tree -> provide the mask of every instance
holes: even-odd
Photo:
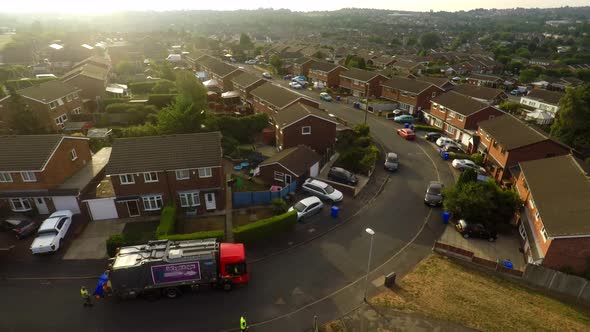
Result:
[[[518,102],[508,101],[503,101],[499,106],[500,109],[508,113],[515,114],[517,113],[520,107],[520,105]]]
[[[428,32],[423,34],[420,38],[420,45],[425,49],[431,49],[435,48],[440,45],[441,41],[440,36],[434,32]]]
[[[590,82],[590,70],[578,70],[576,74],[579,79],[584,81],[586,82]]]
[[[269,62],[269,63],[274,69],[275,73],[279,74],[279,75],[283,73],[283,62],[281,58],[278,55],[274,54],[270,57]]]
[[[173,71],[170,64],[166,61],[163,61],[159,67],[160,78],[165,79],[172,81],[176,80],[175,79],[175,75]]]
[[[136,66],[132,63],[128,61],[123,61],[118,64],[116,68],[116,72],[120,75],[131,75],[135,73],[136,71]]]
[[[352,68],[366,69],[366,64],[364,58],[356,56],[350,55],[348,55],[345,61],[345,66]]]
[[[414,36],[412,36],[408,38],[406,44],[408,46],[413,46],[417,44],[418,43],[418,39]]]
[[[48,133],[47,127],[43,123],[38,114],[32,110],[29,106],[25,104],[20,95],[13,91],[10,91],[11,97],[8,106],[10,111],[8,120],[9,126],[13,131],[14,134],[21,135],[44,134]]]
[[[520,71],[519,80],[519,81],[523,83],[527,83],[531,82],[536,79],[539,75],[538,71],[534,70],[536,69],[529,68]]]
[[[245,33],[241,33],[240,37],[240,41],[239,44],[241,49],[244,50],[249,50],[254,48],[254,45],[249,36]]]
[[[568,89],[559,104],[560,106],[559,115],[556,119],[551,128],[551,135],[556,137],[561,141],[583,152],[590,151],[590,83],[574,89]]]

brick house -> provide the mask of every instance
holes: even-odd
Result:
[[[449,91],[431,100],[431,107],[427,115],[428,123],[433,126],[440,128],[446,136],[450,137],[459,142],[466,148],[468,152],[473,152],[475,144],[473,144],[473,137],[476,134],[478,122],[503,115],[503,112],[489,105],[453,91]]]
[[[292,63],[290,72],[294,75],[302,75],[307,77],[309,75],[309,71],[311,66],[315,61],[315,60],[305,57],[300,57],[302,58],[295,59]]]
[[[121,218],[153,214],[158,214],[165,204],[175,204],[179,213],[192,215],[225,208],[225,182],[222,164],[221,137],[220,132],[207,132],[202,133],[116,139],[113,144],[113,151],[105,173],[110,177],[116,197],[115,201],[118,214]]]
[[[408,74],[421,74],[423,69],[425,69],[425,66],[421,63],[409,60],[399,59],[393,63],[393,64],[389,66],[394,70],[401,72],[399,73]]]
[[[347,70],[340,73],[340,88],[347,90],[352,96],[366,98],[367,88],[369,92],[369,96],[374,97],[381,97],[381,84],[388,79],[386,76],[375,72],[353,68],[348,70]]]
[[[275,129],[276,145],[279,150],[287,149],[293,147],[304,145],[309,147],[321,155],[326,155],[336,143],[336,127],[338,123],[324,111],[306,104],[297,102],[272,115],[273,122],[275,123]]]
[[[394,64],[396,60],[395,56],[387,55],[382,55],[380,56],[369,60],[372,62],[373,66],[378,68],[385,69],[389,67]]]
[[[56,80],[42,83],[36,86],[29,87],[18,91],[17,92],[22,102],[32,110],[39,118],[46,128],[52,132],[60,132],[72,114],[79,114],[85,111],[80,95],[81,89],[66,83]],[[6,97],[0,101],[0,120],[8,123],[11,112],[11,99],[15,97]]]
[[[70,210],[75,213],[81,213],[79,200],[80,194],[91,187],[96,186],[96,181],[102,178],[103,171],[110,154],[110,148],[102,149],[92,157],[87,138],[65,136],[61,135],[19,135],[17,136],[0,136],[0,205],[14,212],[46,215],[59,210]]]
[[[444,91],[448,91],[454,88],[455,86],[448,78],[444,77],[421,76],[420,76],[419,76],[415,79],[417,79],[424,82],[430,83],[440,88]]]
[[[522,96],[520,100],[520,104],[532,107],[535,109],[541,109],[539,110],[550,112],[554,116],[559,110],[559,102],[565,94],[561,92],[551,91],[540,89],[534,89],[525,96]]]
[[[222,91],[229,91],[233,89],[232,79],[245,71],[209,55],[203,55],[192,61],[193,61],[198,70],[205,72],[208,79],[216,80],[218,83]]]
[[[393,76],[392,78],[382,83],[381,87],[382,87],[381,97],[388,100],[399,103],[399,108],[405,110],[409,111],[410,114],[415,114],[421,110],[427,110],[430,106],[430,100],[444,92],[442,89],[434,85],[434,84],[414,79],[406,78],[398,76]]]
[[[279,87],[267,82],[267,83],[261,85],[254,89],[250,92],[253,100],[253,106],[256,113],[265,113],[272,117],[274,113],[279,112],[295,102],[299,102],[314,107],[319,108],[319,103],[295,93],[285,88]]]
[[[496,76],[480,74],[469,74],[467,78],[467,83],[479,86],[485,86],[493,88],[495,88],[502,84],[505,81],[500,78],[501,77]]]
[[[308,77],[311,82],[317,82],[322,84],[328,87],[336,87],[339,85],[340,75],[341,72],[347,70],[346,67],[337,64],[319,61],[315,61],[310,65]]]
[[[109,70],[102,66],[98,66],[92,63],[85,63],[74,68],[60,78],[61,81],[77,87],[81,90],[80,94],[84,100],[89,100],[96,101],[103,97],[104,97],[108,83]]]
[[[510,114],[506,114],[492,119],[479,122],[478,125],[477,135],[479,139],[478,151],[484,155],[484,163],[486,168],[497,181],[505,184],[509,184],[513,182],[510,175],[509,168],[516,165],[520,162],[541,159],[569,154],[570,149],[566,146],[553,140],[522,122]]]
[[[262,180],[271,185],[284,186],[296,181],[299,187],[307,178],[319,175],[320,162],[321,158],[316,152],[305,146],[301,145],[302,146],[292,147],[281,151],[272,157],[265,160],[259,165],[255,172]]]
[[[539,264],[555,270],[570,268],[581,274],[590,269],[590,212],[588,208],[590,204],[590,181],[587,175],[571,155],[565,155],[532,161],[520,162],[514,173],[516,180],[516,189],[524,204],[517,216],[518,226],[525,257],[528,263]]]
[[[496,105],[508,99],[508,95],[504,91],[497,89],[487,87],[483,86],[479,86],[471,84],[462,84],[454,87],[453,91],[457,92],[470,97],[479,101],[486,103],[490,105]]]
[[[234,90],[240,92],[240,98],[244,104],[245,103],[251,104],[252,100],[251,91],[266,82],[263,78],[252,74],[247,72],[242,72],[231,79],[232,84]]]

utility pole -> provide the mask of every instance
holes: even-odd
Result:
[[[365,88],[366,106],[364,119],[364,123],[365,125],[367,124],[367,120],[369,104],[369,82],[366,82],[365,84]]]

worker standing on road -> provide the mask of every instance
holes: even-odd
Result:
[[[243,315],[242,317],[241,315],[240,322],[240,331],[242,332],[246,332],[247,330],[247,325],[246,320]]]
[[[84,307],[88,306],[92,307],[93,305],[91,301],[90,295],[87,290],[85,286],[82,286],[80,290],[80,293],[84,302],[83,303]]]

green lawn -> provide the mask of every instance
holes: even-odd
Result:
[[[6,44],[7,44],[12,41],[12,35],[0,35],[0,50],[2,50]]]

